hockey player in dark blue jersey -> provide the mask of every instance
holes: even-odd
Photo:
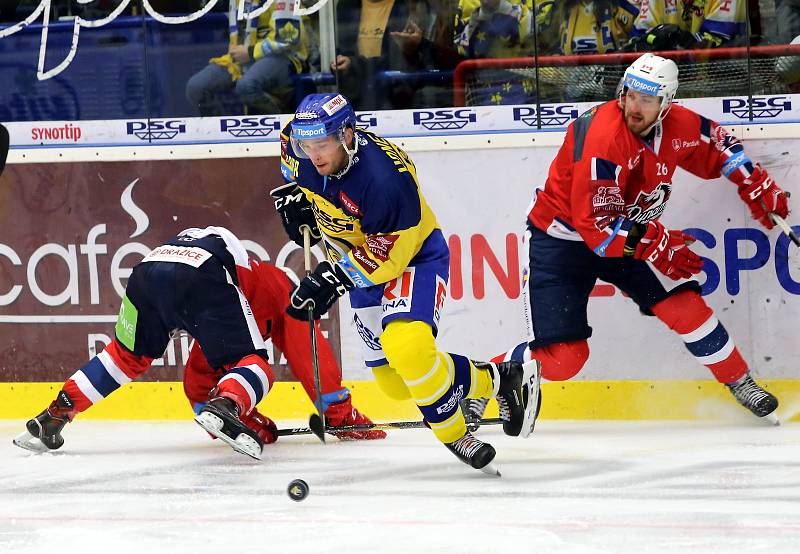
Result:
[[[495,449],[470,435],[458,403],[461,398],[497,397],[506,434],[528,436],[534,425],[540,376],[536,363],[481,363],[436,349],[435,338],[449,278],[449,250],[436,218],[421,193],[414,164],[399,147],[373,133],[355,128],[355,114],[348,100],[340,94],[312,94],[303,99],[292,121],[283,129],[281,170],[286,184],[271,192],[290,238],[302,245],[301,226],[309,225],[318,240],[323,238],[327,256],[293,293],[289,314],[304,320],[309,305],[319,318],[348,290],[355,323],[362,341],[365,364],[372,369],[380,388],[393,399],[413,398],[434,434],[463,462],[489,473],[497,473],[492,465]]]

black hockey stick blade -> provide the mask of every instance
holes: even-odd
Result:
[[[402,421],[395,422],[363,424],[344,426],[331,426],[324,429],[328,433],[342,432],[361,431],[376,429],[386,430],[407,429],[427,427],[424,421]],[[322,428],[320,425],[321,421],[314,413],[309,420],[309,427],[278,429],[278,436],[304,435],[313,434],[319,437],[319,432]],[[480,425],[493,425],[502,424],[502,419],[498,418],[487,418],[480,421]],[[318,426],[317,429],[312,428],[312,423],[316,420],[314,425]]]
[[[324,423],[318,414],[312,414],[309,419],[309,425],[307,431],[309,433],[287,433],[290,434],[306,434],[311,433],[318,437],[320,441],[324,443],[326,442],[325,433],[325,425]],[[282,430],[279,430],[279,437]]]

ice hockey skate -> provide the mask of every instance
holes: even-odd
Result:
[[[458,459],[476,469],[478,469],[487,474],[495,476],[501,476],[500,472],[492,462],[496,455],[496,452],[493,446],[478,439],[468,431],[462,437],[451,443],[445,443],[445,445]]]
[[[15,445],[31,451],[40,453],[58,449],[64,444],[64,440],[60,433],[64,426],[74,418],[75,413],[73,404],[66,392],[60,391],[57,397],[48,408],[26,423],[26,431],[17,436],[13,441]]]
[[[735,382],[726,385],[738,402],[743,406],[750,410],[753,414],[770,422],[774,425],[779,425],[780,422],[775,412],[779,404],[778,399],[773,395],[765,390],[756,383],[748,372]]]
[[[233,400],[223,397],[214,397],[202,408],[199,414],[195,417],[195,421],[209,433],[230,445],[236,451],[256,459],[260,459],[263,448],[263,443],[256,433],[241,421],[239,417],[239,408]]]
[[[475,432],[480,428],[482,419],[489,401],[489,398],[479,398],[475,399],[465,398],[460,401],[461,410],[463,412],[467,428],[470,432]]]
[[[533,431],[539,408],[540,396],[539,392],[541,377],[539,361],[533,360],[524,364],[519,362],[511,361],[496,363],[475,364],[477,367],[491,371],[494,385],[493,396],[497,399],[500,417],[503,421],[503,428],[506,435],[528,437]]]

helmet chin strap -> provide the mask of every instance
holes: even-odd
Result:
[[[358,150],[358,142],[355,129],[353,129],[353,149],[348,148],[345,137],[345,128],[343,128],[341,132],[341,141],[342,147],[348,156],[348,161],[344,168],[337,172],[331,175],[339,180],[352,166],[354,157]]]

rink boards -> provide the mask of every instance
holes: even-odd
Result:
[[[153,247],[186,226],[224,225],[235,231],[254,256],[301,271],[301,254],[286,238],[266,193],[280,183],[276,142],[243,144],[52,148],[38,151],[14,149],[0,184],[0,217],[5,223],[0,249],[0,418],[27,417],[48,402],[60,384],[110,339],[129,269]],[[561,131],[491,135],[490,129],[471,135],[398,139],[413,155],[428,202],[436,212],[451,249],[450,296],[444,307],[439,343],[443,349],[481,358],[489,358],[526,340],[519,290],[526,253],[523,236],[526,209],[534,187],[541,185],[563,135]],[[725,180],[701,181],[679,170],[673,180],[672,196],[662,221],[668,226],[687,230],[699,239],[694,248],[707,262],[699,278],[706,299],[723,322],[758,378],[777,394],[791,417],[798,392],[797,369],[800,365],[800,346],[795,330],[799,315],[800,261],[785,236],[752,223],[732,184]],[[736,408],[728,394],[659,322],[644,316],[615,287],[598,282],[589,305],[591,358],[581,373],[571,382],[545,384],[542,418],[629,418],[704,419]],[[189,417],[179,380],[189,338],[177,338],[143,382],[127,385],[85,417],[170,419]],[[414,405],[393,402],[375,390],[361,356],[346,301],[323,322],[359,406],[377,419],[418,418]],[[780,185],[800,199],[800,172],[793,156],[800,146],[796,124],[737,126],[751,157],[764,165]],[[304,417],[313,409],[296,384],[279,383],[266,401],[270,414],[278,419]],[[286,367],[276,363],[279,380],[292,379]]]

